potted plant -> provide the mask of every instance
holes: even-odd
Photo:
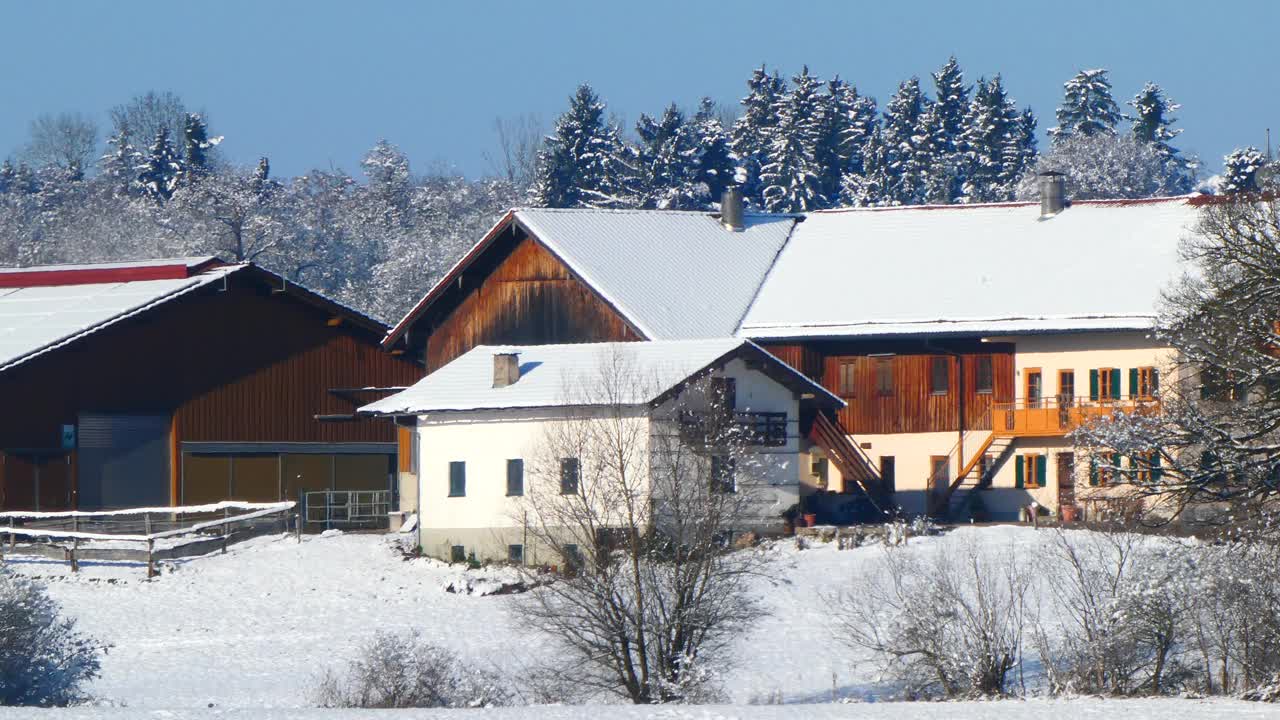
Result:
[[[817,513],[807,512],[809,513],[803,513],[803,519],[806,527],[812,527],[816,526],[817,522]]]
[[[794,534],[797,522],[800,518],[800,509],[798,504],[793,504],[784,510],[781,514],[783,521],[784,535],[790,535]]]

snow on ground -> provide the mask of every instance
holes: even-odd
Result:
[[[166,565],[162,576],[149,582],[137,564],[83,563],[80,574],[70,575],[64,563],[10,555],[9,564],[20,572],[47,580],[51,593],[85,630],[113,646],[91,691],[106,708],[59,711],[55,716],[72,718],[177,717],[357,718],[361,713],[284,712],[306,707],[317,676],[325,668],[340,668],[375,631],[413,632],[450,648],[474,664],[517,678],[550,659],[553,650],[543,639],[521,631],[508,609],[519,596],[482,594],[516,578],[510,570],[472,572],[429,559],[405,559],[392,535],[328,533],[319,536],[258,538],[233,547],[227,552]],[[832,609],[857,572],[873,565],[884,551],[877,545],[842,551],[829,544],[800,550],[790,540],[768,546],[766,572],[756,585],[770,612],[738,640],[725,685],[734,707],[639,710],[607,709],[607,716],[646,718],[795,718],[795,711],[743,705],[778,699],[786,703],[829,703],[832,699],[877,700],[886,696],[866,658],[841,643]],[[861,703],[804,708],[803,717],[1002,717],[1027,710],[1027,702],[925,704]],[[1023,527],[961,528],[940,537],[912,538],[913,552],[930,553],[941,547],[970,543],[1036,561],[1050,533]],[[1280,711],[1248,704],[1151,701],[1123,706],[1157,710],[1163,720],[1197,717],[1260,717],[1262,709],[1277,717]],[[1040,718],[1101,717],[1111,714],[1112,703],[1034,701]],[[581,709],[523,709],[495,712],[496,717],[585,718],[594,715]],[[0,712],[0,720],[27,716],[12,711]],[[972,707],[977,715],[954,714],[961,707]],[[179,715],[140,712],[183,709]],[[264,715],[262,707],[282,711]]]

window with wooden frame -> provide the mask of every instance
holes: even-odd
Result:
[[[1095,452],[1090,458],[1090,468],[1089,485],[1104,487],[1114,484],[1116,461],[1116,455],[1112,452]]]
[[[993,363],[993,358],[989,355],[976,356],[975,363],[975,392],[978,394],[989,394],[993,393],[994,380]]]
[[[1041,406],[1043,394],[1043,378],[1041,368],[1027,368],[1024,370],[1025,382],[1025,403],[1028,408],[1037,408]]]
[[[875,363],[875,371],[876,391],[878,396],[892,396],[894,393],[894,383],[893,362],[893,358],[876,358]]]
[[[716,411],[731,412],[736,409],[736,378],[714,377],[710,379],[710,398]]]
[[[944,395],[949,393],[950,367],[949,359],[944,356],[935,356],[930,358],[930,393],[934,395]]]
[[[1159,452],[1154,450],[1137,453],[1131,459],[1134,481],[1139,484],[1149,484],[1155,481],[1159,481],[1161,477],[1161,457]]]
[[[1139,399],[1154,399],[1158,393],[1159,385],[1159,377],[1158,368],[1148,366],[1130,369],[1130,376],[1131,395]]]
[[[848,398],[853,398],[856,393],[856,362],[851,360],[839,362],[838,369],[837,385],[839,394],[843,397]]]
[[[1200,396],[1201,400],[1224,401],[1230,402],[1239,400],[1244,397],[1244,385],[1235,381],[1234,373],[1215,366],[1206,366],[1200,369]]]
[[[1090,371],[1090,399],[1094,401],[1112,401],[1121,399],[1120,372],[1119,368],[1098,368]]]
[[[571,458],[562,458],[560,462],[560,492],[564,495],[575,495],[579,493],[580,473],[580,464],[578,458],[575,457]]]
[[[1020,457],[1024,466],[1022,488],[1044,488],[1047,462],[1045,456],[1037,453],[1029,453]]]
[[[507,496],[524,496],[524,467],[522,459],[507,459]]]
[[[1058,374],[1058,397],[1060,406],[1069,406],[1073,403],[1075,395],[1074,370],[1060,370]]]

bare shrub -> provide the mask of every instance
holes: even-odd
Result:
[[[886,547],[878,567],[857,577],[852,588],[841,596],[837,606],[843,608],[840,620],[846,641],[856,647],[872,651],[883,664],[883,675],[900,686],[909,698],[1002,696],[1009,693],[1010,673],[1021,663],[1023,642],[1022,630],[1027,614],[1026,598],[1032,586],[1032,576],[1014,561],[1012,550],[999,558],[970,545],[958,552],[942,545],[927,562],[908,548]]]
[[[499,678],[466,664],[448,649],[429,643],[416,634],[400,636],[387,632],[380,632],[363,647],[358,657],[352,661],[343,675],[327,671],[320,678],[315,693],[315,701],[321,708],[462,708],[487,707],[511,704],[511,696]]]
[[[61,616],[59,605],[49,597],[41,585],[0,567],[0,705],[59,706],[83,700],[83,686],[99,674],[101,657],[107,651],[105,646],[77,631],[75,621]]]

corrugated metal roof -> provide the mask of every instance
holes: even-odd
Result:
[[[231,265],[208,270],[196,276],[181,279],[149,280],[111,283],[7,288],[0,289],[0,372],[164,301],[217,281],[244,265]]]
[[[816,212],[800,223],[769,273],[739,328],[738,335],[756,338],[823,337],[957,333],[988,334],[1057,331],[1143,329],[1151,327],[1161,291],[1180,274],[1179,243],[1195,224],[1197,209],[1184,197],[1135,202],[1077,202],[1055,217],[1041,220],[1037,204],[1017,204]]]
[[[842,402],[788,366],[760,350],[750,341],[732,338],[690,340],[514,346],[477,346],[417,383],[408,389],[360,408],[361,413],[392,415],[434,412],[591,405],[602,404],[596,391],[604,386],[623,392],[615,404],[640,405],[651,401],[728,354],[745,346],[757,352],[764,361],[772,362],[814,393],[829,396],[834,405]],[[521,378],[507,387],[493,388],[494,354],[517,353]]]
[[[733,335],[767,271],[786,242],[796,219],[790,216],[746,215],[744,231],[727,230],[714,214],[703,212],[559,209],[522,209],[515,211],[516,220],[540,240],[650,340],[701,338]]]

